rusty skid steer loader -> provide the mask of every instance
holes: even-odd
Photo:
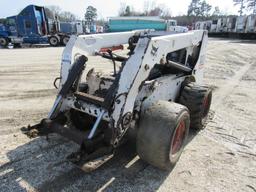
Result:
[[[128,32],[90,35],[83,35],[76,37],[72,37],[64,50],[62,58],[60,80],[58,94],[48,117],[39,124],[27,128],[27,134],[31,136],[36,135],[46,135],[50,133],[57,133],[72,140],[81,146],[80,150],[70,155],[68,159],[80,167],[86,169],[86,163],[99,158],[107,159],[113,155],[115,150],[122,142],[130,129],[136,130],[136,146],[139,157],[150,164],[159,168],[167,170],[174,167],[182,152],[188,136],[189,128],[203,129],[210,108],[212,93],[210,88],[201,85],[208,37],[206,31],[193,31],[185,33],[157,32],[146,30]],[[82,75],[89,63],[88,56],[102,57],[113,62],[113,73],[101,74],[89,69],[84,82]],[[115,53],[115,50],[125,47],[127,52],[126,56],[121,56]]]

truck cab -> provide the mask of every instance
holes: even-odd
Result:
[[[166,31],[176,32],[181,33],[179,32],[183,33],[184,32],[188,32],[188,28],[187,27],[179,26],[177,24],[177,20],[167,20],[166,23]]]
[[[10,17],[6,19],[3,20],[1,24],[0,22],[0,46],[2,47],[6,47],[9,43],[13,43],[14,45],[22,43],[23,39],[20,37],[19,37],[16,25],[16,20],[15,15],[14,17]]]
[[[28,5],[30,6],[25,7],[18,15],[7,17],[1,25],[0,30],[0,45],[4,47],[8,45],[8,43],[19,44],[23,42],[24,43],[39,43],[48,42],[48,37],[47,39],[48,31],[48,24],[47,19],[44,8],[39,6],[32,5]]]
[[[43,7],[33,5],[29,5],[20,12],[16,17],[16,24],[18,32],[18,35],[24,37],[24,42],[27,43],[38,43],[46,41],[47,43],[47,39],[46,35],[48,34],[48,28],[46,15]]]

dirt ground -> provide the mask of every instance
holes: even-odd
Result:
[[[55,99],[56,91],[53,87],[52,82],[59,74],[61,53],[64,48],[38,48],[28,49],[0,50],[0,191],[6,192],[11,191],[150,191],[233,191],[241,191],[256,192],[256,186],[256,63],[256,43],[243,41],[210,39],[208,49],[205,78],[206,84],[212,85],[214,89],[213,103],[209,121],[206,129],[196,134],[191,132],[191,141],[186,147],[176,167],[170,172],[164,172],[142,162],[130,147],[123,147],[119,150],[117,155],[104,165],[92,173],[85,173],[65,160],[66,156],[78,148],[75,144],[57,135],[51,135],[49,142],[43,137],[29,139],[21,133],[20,128],[29,124],[36,123],[47,115]],[[97,65],[104,70],[105,66],[93,59],[92,65]]]

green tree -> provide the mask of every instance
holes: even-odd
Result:
[[[213,7],[204,0],[200,3],[200,16],[205,17],[209,17],[210,16],[210,12],[212,8]]]
[[[199,16],[200,14],[200,2],[201,4],[200,0],[192,0],[192,1],[189,6],[188,9],[187,15],[190,16]]]
[[[119,16],[141,16],[142,13],[140,12],[135,12],[132,6],[127,5],[123,4],[121,4],[121,6],[119,10]]]
[[[161,4],[157,5],[156,4],[153,0],[148,0],[144,2],[144,10],[141,12],[135,11],[133,7],[125,4],[126,3],[121,3],[121,5],[119,11],[119,16],[158,16],[166,19],[170,19],[171,17],[171,13],[169,9],[165,4]]]
[[[154,9],[150,10],[151,11],[147,14],[150,16],[161,16],[163,12],[163,10],[159,7],[155,7]]]
[[[192,0],[192,1],[189,6],[188,9],[187,15],[189,16],[202,17],[208,17],[210,16],[210,12],[212,8],[213,7],[204,0],[203,1],[199,0]]]
[[[253,14],[256,14],[256,0],[247,0],[247,4],[248,2],[247,7],[248,9],[253,11]]]
[[[130,6],[127,6],[125,10],[125,12],[124,16],[131,16],[131,10]]]
[[[120,5],[119,12],[119,16],[124,16],[126,8],[126,4],[125,3],[121,3]]]
[[[60,7],[53,5],[51,6],[45,7],[45,11],[47,16],[47,18],[53,19],[57,19],[62,22],[70,22],[75,21],[77,20],[77,16],[72,13],[68,11],[62,11]]]
[[[77,19],[76,15],[75,15],[72,13],[68,11],[64,11],[60,13],[59,16],[59,20],[65,22],[70,22],[78,20]]]
[[[85,16],[85,20],[86,20],[88,24],[91,24],[96,20],[97,16],[97,9],[92,6],[88,6],[86,10]]]

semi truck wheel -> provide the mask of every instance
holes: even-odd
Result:
[[[8,45],[8,40],[6,38],[2,37],[0,37],[0,46],[5,47]]]
[[[190,116],[191,128],[193,128],[199,130],[203,129],[205,127],[205,123],[207,119],[209,112],[211,104],[212,98],[212,91],[209,87],[205,86],[198,85],[195,83],[188,83],[181,92],[181,94],[179,102],[180,103],[188,108],[190,112]]]
[[[142,115],[139,124],[139,128],[137,136],[137,152],[141,159],[156,167],[166,170],[171,170],[175,165],[179,159],[186,143],[188,135],[190,123],[190,119],[188,109],[184,106],[173,102],[163,101],[159,101],[154,104],[146,108],[145,112]]]
[[[56,36],[53,36],[49,37],[49,43],[50,45],[55,47],[59,45],[59,43],[60,43],[58,38]]]
[[[71,37],[65,36],[62,38],[62,43],[65,47],[66,46],[70,38]]]

